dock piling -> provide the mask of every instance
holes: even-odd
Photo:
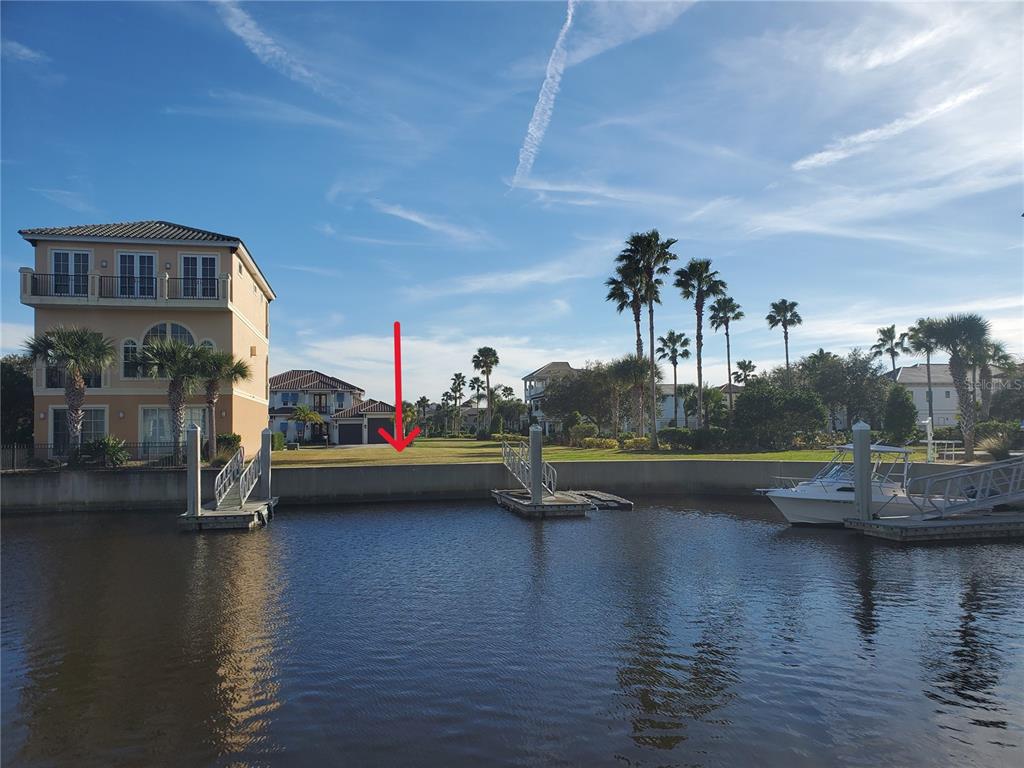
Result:
[[[259,480],[259,499],[268,500],[271,498],[271,462],[272,440],[272,433],[269,428],[265,428],[261,434],[261,450],[259,455],[259,459],[261,463],[261,472]]]
[[[543,484],[542,430],[539,425],[534,424],[530,428],[530,441],[529,445],[530,459],[531,504],[543,504]]]
[[[855,509],[860,520],[872,520],[871,461],[871,447],[870,426],[860,419],[853,426],[852,430],[853,436]]]
[[[186,428],[186,443],[185,447],[187,468],[187,501],[186,516],[198,516],[202,514],[201,493],[200,458],[200,430],[197,424],[193,423]]]

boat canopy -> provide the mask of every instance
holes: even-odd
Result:
[[[912,452],[911,448],[890,446],[879,444],[871,444],[869,450],[873,453],[887,453],[907,455]],[[847,443],[849,444],[833,446],[833,450],[840,451],[848,451],[852,452],[854,447],[852,443]]]

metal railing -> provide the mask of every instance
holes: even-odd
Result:
[[[215,300],[220,298],[220,280],[216,278],[204,278],[185,277],[181,278],[167,278],[167,299],[182,299]]]
[[[528,444],[521,442],[517,445],[513,445],[507,442],[502,442],[502,456],[503,462],[519,483],[527,490],[531,490],[531,469]],[[546,492],[552,495],[557,491],[557,471],[549,462],[542,462],[541,473],[541,480],[542,486]]]
[[[239,477],[239,505],[242,506],[246,501],[259,480],[261,475],[262,459],[262,450],[260,450]]]
[[[942,516],[990,508],[994,505],[1012,503],[1024,499],[1024,456],[978,466],[962,468],[911,480],[907,486],[908,497],[922,512]]]
[[[99,278],[99,297],[104,298],[119,298],[139,300],[156,300],[158,296],[156,277],[151,277],[128,275],[112,276],[102,275]]]
[[[109,463],[102,455],[90,447],[89,441],[84,441],[79,450],[74,450],[66,440],[53,443],[13,444],[0,446],[0,470],[25,469],[62,469],[67,468],[84,469],[108,467]],[[184,446],[169,442],[125,442],[121,446],[127,455],[124,466],[139,468],[172,468],[185,466]]]
[[[215,504],[220,505],[220,504],[242,474],[244,458],[244,449],[240,448],[226,465],[220,471],[214,481]]]
[[[32,273],[31,278],[31,296],[79,296],[84,297],[88,295],[88,274],[48,273]]]

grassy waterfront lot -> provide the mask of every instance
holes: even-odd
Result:
[[[501,446],[499,442],[470,439],[420,438],[400,454],[388,445],[349,446],[324,448],[306,447],[296,451],[278,451],[273,454],[274,466],[341,466],[417,464],[451,464],[501,461]],[[668,451],[625,451],[609,449],[588,449],[550,445],[544,447],[544,459],[550,461],[724,460],[767,460],[826,461],[833,455],[831,450],[799,450],[745,453],[692,453]]]

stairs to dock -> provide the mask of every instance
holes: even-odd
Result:
[[[907,486],[908,497],[920,511],[922,519],[945,518],[990,510],[997,506],[1013,505],[1024,502],[1024,455],[1002,461],[981,465],[961,467],[954,470],[912,480]]]

